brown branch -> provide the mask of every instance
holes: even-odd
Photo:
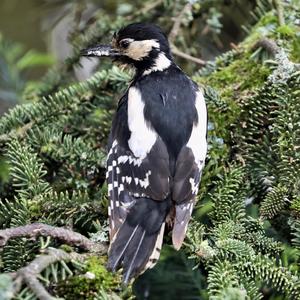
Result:
[[[284,11],[282,1],[280,0],[274,0],[275,5],[277,10],[278,21],[280,26],[286,25],[285,24],[284,15]]]
[[[276,69],[270,74],[268,78],[273,82],[276,81],[287,81],[291,73],[295,71],[300,69],[300,65],[295,63],[291,61],[290,60],[284,48],[280,48],[276,43],[276,42],[270,39],[264,38],[260,40],[255,44],[254,49],[256,49],[260,47],[263,48],[271,54],[273,55],[278,64]]]
[[[277,45],[275,41],[267,38],[263,38],[257,42],[254,46],[254,50],[260,47],[263,48],[275,57],[278,53],[279,54],[282,49]],[[296,70],[299,70],[300,68],[300,64],[292,62],[290,63],[293,63]]]
[[[20,269],[17,272],[8,274],[14,279],[14,294],[17,294],[20,290],[23,284],[26,284],[40,300],[51,300],[56,299],[49,294],[43,284],[38,279],[38,277],[43,270],[55,262],[62,261],[68,262],[73,260],[82,261],[92,253],[103,254],[107,252],[107,244],[96,243],[90,240],[86,237],[78,233],[68,229],[56,227],[40,223],[34,223],[28,225],[12,228],[0,230],[0,247],[5,246],[9,239],[20,237],[36,238],[38,236],[49,236],[58,239],[63,242],[83,249],[90,252],[86,254],[79,254],[74,252],[68,253],[60,249],[50,248],[46,249],[44,254],[38,256],[31,262],[27,266]]]
[[[255,44],[254,49],[256,49],[260,47],[264,49],[274,56],[278,53],[279,53],[280,49],[276,43],[276,42],[270,39],[266,38],[262,38]]]
[[[170,42],[170,44],[174,44],[173,43],[176,37],[179,33],[182,21],[184,17],[192,8],[192,5],[189,1],[184,7],[177,17],[176,18],[172,28],[169,34],[168,38]]]
[[[206,61],[203,60],[190,55],[181,51],[173,45],[172,46],[172,53],[175,55],[191,61],[196,63],[202,66],[206,65]]]
[[[19,292],[22,286],[22,284],[26,284],[39,300],[51,300],[56,299],[49,294],[43,285],[38,279],[39,274],[50,265],[56,262],[61,261],[69,262],[75,260],[79,261],[83,261],[86,257],[86,255],[73,252],[72,253],[68,253],[60,249],[48,248],[46,253],[41,255],[37,257],[30,263],[27,266],[20,269],[15,273],[10,274],[14,279],[14,283],[15,287],[14,292],[15,294]]]
[[[131,20],[135,18],[137,16],[144,15],[148,13],[150,11],[161,5],[163,2],[163,0],[158,0],[156,1],[147,3],[142,9],[138,10],[133,14],[127,17],[127,20]]]
[[[146,14],[150,11],[161,5],[163,2],[163,0],[156,0],[158,1],[151,2],[149,3],[139,11],[139,14],[145,15]]]
[[[0,247],[4,247],[9,239],[19,237],[24,237],[35,238],[38,236],[49,236],[60,240],[67,244],[73,245],[81,248],[86,250],[90,252],[96,252],[100,254],[103,254],[107,252],[107,245],[93,242],[86,237],[78,233],[68,229],[51,226],[46,224],[38,223],[34,223],[28,225],[12,228],[0,230]]]
[[[178,34],[179,34],[182,22],[185,15],[187,13],[192,10],[192,5],[189,1],[184,7],[175,20],[172,28],[169,34],[168,38],[171,46],[172,52],[175,55],[185,59],[196,63],[202,66],[206,65],[206,62],[203,60],[190,55],[178,49],[174,44],[175,39]]]

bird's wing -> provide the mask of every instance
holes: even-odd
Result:
[[[187,228],[188,223],[191,216],[201,177],[201,175],[204,165],[206,155],[207,147],[206,135],[207,131],[207,114],[206,107],[203,95],[201,91],[198,91],[195,101],[195,104],[197,112],[197,119],[194,123],[190,138],[187,144],[183,147],[178,156],[176,163],[176,169],[173,183],[172,194],[172,198],[175,203],[175,216],[172,237],[174,247],[178,249],[181,247]]]
[[[146,197],[155,200],[164,200],[168,195],[170,190],[169,185],[169,178],[170,174],[169,167],[169,157],[167,149],[161,138],[152,130],[148,126],[140,117],[143,116],[142,111],[136,111],[143,108],[137,100],[134,104],[134,107],[130,107],[130,100],[127,106],[126,99],[119,105],[111,136],[111,140],[110,147],[107,159],[107,178],[110,203],[109,208],[110,232],[111,241],[125,219],[130,209],[139,197]],[[121,141],[126,135],[129,139],[125,143]],[[130,99],[137,99],[132,97],[137,96],[133,94]],[[127,123],[128,119],[132,121]],[[135,112],[130,111],[135,109]]]

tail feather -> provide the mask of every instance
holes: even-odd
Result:
[[[114,248],[114,251],[117,256],[115,260],[114,259],[114,264],[111,266],[109,267],[114,271],[115,271],[120,261],[123,257],[125,252],[133,238],[139,226],[140,225],[137,225],[132,232],[128,231],[126,232],[131,233],[131,234],[128,239],[125,245],[121,244],[120,245],[116,244]],[[115,254],[111,253],[111,257],[112,256]]]
[[[131,272],[134,271],[134,267],[138,266],[138,263],[136,262],[138,253],[139,252],[145,236],[146,231],[144,230],[142,234],[141,238],[137,247],[133,255],[129,265],[126,269],[127,269],[124,275],[124,283],[128,284],[131,274]],[[126,264],[123,265],[126,266]]]
[[[173,244],[175,249],[178,250],[180,249],[183,243],[186,234],[187,228],[192,212],[194,204],[194,199],[191,200],[191,201],[176,205],[175,210],[176,208],[174,223],[172,234],[172,238]]]
[[[162,225],[156,240],[156,242],[153,248],[153,250],[149,258],[149,260],[145,267],[145,268],[143,271],[147,270],[148,268],[150,269],[154,267],[157,262],[159,258],[162,245],[164,233],[165,225],[165,221]]]
[[[148,268],[153,266],[158,259],[163,237],[165,219],[170,209],[170,201],[167,199],[161,202],[155,201],[148,198],[139,198],[129,212],[124,223],[118,231],[109,249],[108,269],[115,271],[120,268],[123,268],[123,282],[128,283],[130,279],[144,271]]]

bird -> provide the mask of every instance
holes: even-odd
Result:
[[[132,23],[115,32],[109,45],[97,44],[82,50],[81,55],[91,57],[109,56],[116,62],[134,69],[134,75],[124,95],[119,100],[108,140],[107,169],[106,175],[108,187],[109,205],[108,209],[110,244],[108,252],[108,269],[112,271],[123,270],[123,282],[127,284],[146,270],[153,267],[159,258],[165,232],[168,227],[172,232],[172,242],[175,249],[181,249],[194,206],[207,153],[207,110],[202,89],[184,73],[174,61],[167,36],[158,25],[147,23]]]

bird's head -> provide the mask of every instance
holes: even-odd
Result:
[[[171,64],[172,58],[168,41],[166,36],[159,27],[153,24],[141,23],[133,23],[121,29],[113,35],[112,41],[110,45],[103,45],[99,44],[82,50],[81,54],[84,56],[99,57],[104,56],[108,56],[121,63],[135,67],[139,72],[146,72],[154,68],[157,68],[154,70],[163,70]]]

